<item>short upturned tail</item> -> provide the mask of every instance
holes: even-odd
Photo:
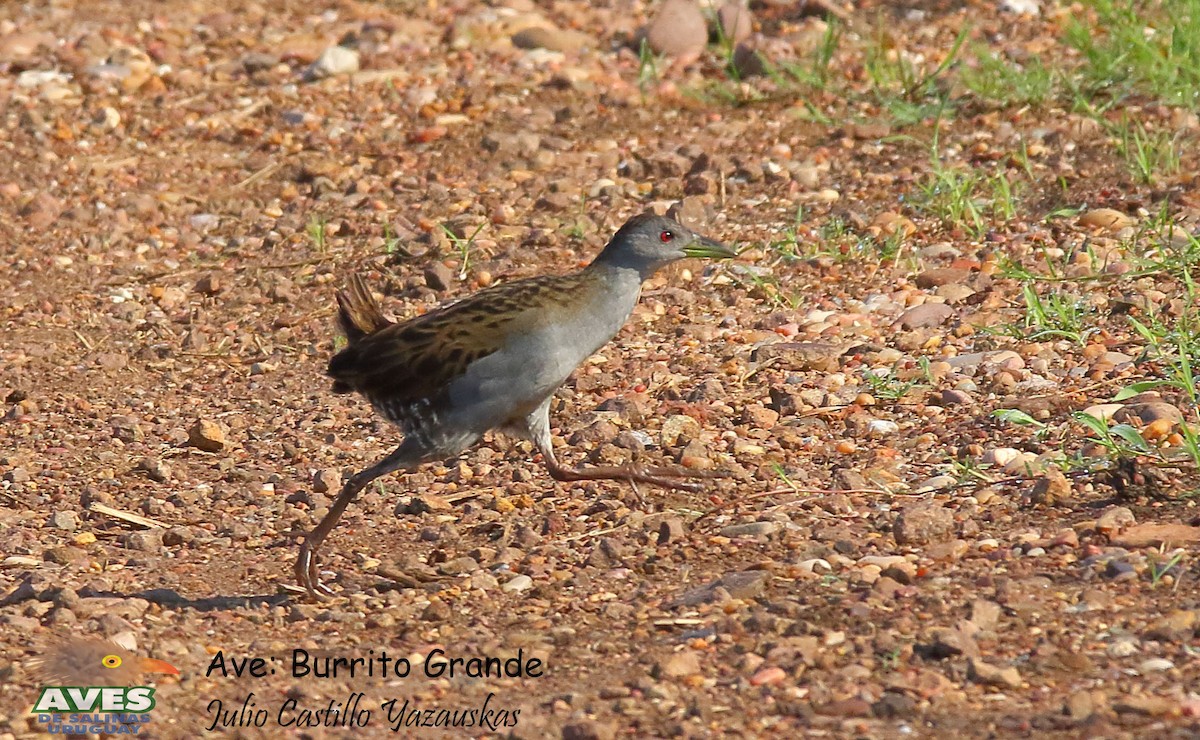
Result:
[[[354,274],[350,279],[347,288],[337,292],[336,297],[338,304],[338,322],[348,341],[348,346],[339,352],[331,359],[327,372],[334,380],[332,389],[334,393],[348,393],[354,390],[346,375],[346,369],[354,367],[358,361],[358,341],[394,323],[383,316],[362,275]]]
[[[365,336],[369,335],[393,323],[383,316],[362,275],[356,274],[350,277],[349,284],[345,290],[339,290],[336,295],[339,308],[338,315],[339,325],[351,345]]]

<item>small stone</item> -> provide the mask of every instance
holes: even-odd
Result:
[[[787,673],[781,668],[774,666],[770,666],[762,669],[756,672],[749,680],[751,686],[774,685],[782,682],[787,678]]]
[[[970,621],[982,630],[994,630],[998,623],[1001,613],[1001,606],[997,603],[993,601],[981,599],[977,599],[972,603],[972,607]]]
[[[682,650],[674,653],[664,660],[657,663],[655,667],[655,676],[661,678],[680,678],[700,673],[701,666],[698,654],[691,650]]]
[[[1023,684],[1018,670],[1011,666],[1001,668],[990,664],[980,659],[972,659],[968,662],[968,677],[978,683],[1006,688],[1020,688]]]
[[[922,545],[950,540],[955,532],[954,514],[937,502],[921,502],[906,507],[897,518],[893,530],[897,543],[903,545]]]
[[[1174,668],[1175,664],[1171,661],[1163,658],[1154,658],[1143,661],[1139,666],[1139,671],[1144,674],[1148,673],[1166,671]]]
[[[341,488],[342,482],[342,475],[341,471],[337,469],[328,468],[319,470],[314,473],[312,484],[314,492],[319,493],[327,493]]]
[[[616,732],[612,725],[589,719],[564,724],[561,734],[562,740],[614,740]]]
[[[357,51],[338,45],[334,45],[326,49],[312,64],[308,69],[307,74],[308,79],[315,80],[338,75],[350,74],[358,71],[360,67],[359,55]]]
[[[708,40],[708,30],[706,21],[697,4],[691,0],[665,0],[656,15],[644,31],[646,43],[656,53],[682,57],[699,55],[706,48]]]
[[[1108,578],[1121,581],[1130,580],[1136,577],[1137,573],[1133,565],[1123,560],[1117,559],[1111,559],[1106,565],[1104,575]]]
[[[876,438],[884,438],[889,437],[897,433],[900,427],[897,423],[889,420],[873,419],[867,423],[867,433],[869,437]]]
[[[1149,425],[1159,421],[1163,421],[1173,424],[1179,423],[1183,417],[1182,413],[1176,406],[1163,402],[1147,402],[1141,403],[1128,404],[1113,414],[1112,419],[1119,423],[1138,422],[1142,425]]]
[[[1096,524],[1096,529],[1100,534],[1112,535],[1137,523],[1133,514],[1128,508],[1120,506],[1111,506],[1102,513]]]
[[[1020,15],[1036,16],[1040,14],[1040,0],[1001,0],[1000,7],[1002,11],[1008,12]]]
[[[733,538],[751,538],[768,537],[778,531],[778,524],[770,521],[762,521],[740,524],[730,525],[721,529],[721,534],[726,537]]]
[[[513,46],[523,49],[545,49],[561,52],[571,52],[590,46],[595,46],[593,40],[585,34],[573,30],[553,29],[542,26],[536,26],[519,30],[512,37]]]
[[[950,284],[963,282],[970,277],[970,269],[952,268],[938,268],[925,271],[916,277],[915,282],[919,288],[928,289]]]
[[[732,64],[739,77],[743,78],[766,75],[768,71],[768,65],[760,52],[747,43],[740,43],[735,47],[732,59]]]
[[[976,658],[980,655],[980,650],[974,638],[963,630],[940,627],[931,631],[931,640],[924,647],[925,654],[934,659],[942,659],[964,655],[969,657]]]
[[[212,296],[216,295],[222,291],[224,287],[219,277],[215,274],[209,273],[199,279],[195,286],[195,291],[207,296]]]
[[[1068,500],[1072,491],[1071,485],[1063,473],[1055,467],[1048,467],[1043,475],[1038,479],[1033,488],[1030,495],[1031,502],[1037,504],[1051,505],[1057,502]]]
[[[1119,714],[1125,714],[1147,716],[1163,716],[1176,714],[1180,711],[1177,699],[1145,695],[1129,695],[1112,701],[1112,710]]]
[[[735,44],[739,43],[749,38],[753,31],[753,16],[747,4],[738,0],[731,0],[722,4],[717,11],[717,19],[724,39],[728,40]]]
[[[911,330],[913,329],[935,327],[941,325],[955,315],[955,310],[945,303],[925,303],[908,309],[901,316],[898,322],[902,328]]]
[[[1195,633],[1198,620],[1196,611],[1177,609],[1158,619],[1149,626],[1145,635],[1147,639],[1163,642],[1178,642],[1187,640]]]
[[[762,570],[752,570],[726,574],[715,584],[726,590],[733,599],[751,599],[759,595],[763,592],[770,577],[770,573]]]
[[[1131,637],[1121,637],[1110,644],[1106,650],[1107,654],[1111,657],[1116,658],[1122,658],[1129,657],[1136,654],[1140,651],[1137,640]]]
[[[217,423],[207,419],[198,419],[188,431],[188,444],[201,450],[209,452],[219,452],[225,448],[226,442],[223,430]]]
[[[120,114],[116,109],[109,106],[104,106],[99,109],[92,115],[91,122],[92,127],[100,131],[111,131],[117,128],[121,122],[121,118]]]
[[[78,528],[80,521],[77,513],[71,510],[57,511],[51,516],[50,523],[54,528],[66,531],[73,531]]]
[[[163,538],[165,530],[160,528],[154,528],[149,530],[127,533],[122,539],[123,544],[127,549],[139,551],[152,552],[156,552],[163,547]]]
[[[533,580],[529,575],[520,574],[505,583],[501,588],[505,593],[520,593],[527,590],[533,586]]]
[[[60,565],[68,565],[84,563],[88,558],[87,553],[78,547],[64,546],[49,548],[43,555],[44,561]],[[4,565],[9,566],[23,564],[28,567],[37,563],[31,558],[25,561],[14,560],[11,556],[5,560]]]
[[[662,520],[659,526],[657,544],[661,546],[667,544],[677,542],[685,538],[685,529],[682,520],[677,517],[669,517]]]
[[[147,477],[154,481],[162,483],[170,479],[172,474],[171,468],[160,458],[152,456],[147,456],[140,459],[136,467],[136,469],[146,473]]]
[[[945,389],[940,392],[938,399],[941,406],[967,405],[974,401],[968,392],[956,389]]]
[[[663,423],[660,435],[660,442],[665,447],[673,447],[686,444],[698,436],[701,428],[699,423],[694,418],[684,415],[674,415],[667,418]]]
[[[1072,719],[1077,721],[1081,721],[1086,719],[1092,715],[1094,711],[1094,703],[1090,691],[1074,691],[1067,699],[1064,704],[1063,713]]]
[[[454,278],[452,270],[441,262],[435,261],[425,268],[424,273],[424,278],[427,286],[432,289],[440,292],[447,290],[454,284]]]
[[[450,606],[440,599],[432,600],[422,613],[421,619],[427,622],[440,623],[445,621],[451,617],[452,613]]]
[[[763,363],[769,361],[775,361],[777,367],[784,367],[798,371],[836,372],[840,366],[840,359],[845,348],[829,342],[778,342],[763,345],[752,352],[751,357],[752,362]],[[775,395],[787,393],[786,389],[772,389],[773,405],[780,406],[779,400],[775,400]]]
[[[1110,232],[1116,232],[1136,224],[1136,220],[1119,211],[1108,208],[1100,208],[1091,210],[1079,217],[1077,224],[1085,228],[1096,230],[1102,230]]]

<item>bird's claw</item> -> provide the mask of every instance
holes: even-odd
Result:
[[[315,549],[306,538],[301,547],[299,556],[295,565],[295,574],[300,586],[305,588],[310,596],[315,600],[323,600],[328,597],[334,596],[335,592],[321,582]]]
[[[696,493],[703,492],[704,486],[698,482],[691,482],[685,479],[710,479],[724,476],[720,471],[699,470],[681,467],[652,467],[634,466],[629,472],[628,480],[631,484],[644,483],[674,490],[681,490]]]

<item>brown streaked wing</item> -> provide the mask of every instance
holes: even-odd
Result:
[[[371,399],[384,399],[404,405],[426,400],[436,403],[448,386],[465,372],[470,364],[500,349],[514,331],[544,316],[544,311],[530,312],[530,308],[561,304],[578,292],[581,273],[537,277],[491,287],[456,302],[441,306],[408,321],[391,325],[358,340],[332,358],[327,372],[337,383],[359,392]]]

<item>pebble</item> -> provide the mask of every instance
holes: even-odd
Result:
[[[1110,657],[1121,658],[1132,656],[1139,652],[1139,647],[1136,639],[1129,637],[1125,637],[1117,639],[1109,645],[1106,651]]]
[[[521,573],[505,583],[501,588],[505,593],[520,593],[527,590],[533,586],[533,581],[531,577]]]
[[[1036,482],[1031,492],[1030,497],[1031,503],[1049,505],[1067,500],[1071,497],[1072,489],[1071,484],[1061,471],[1053,467],[1048,467],[1045,473]]]
[[[1149,425],[1158,421],[1166,421],[1173,424],[1179,423],[1183,418],[1182,412],[1176,407],[1164,402],[1145,402],[1147,403],[1128,404],[1113,414],[1112,419],[1117,422],[1132,422],[1137,421],[1144,425]]]
[[[340,489],[342,482],[342,474],[340,470],[332,468],[317,470],[313,476],[312,484],[314,492],[319,493],[327,493],[334,490]]]
[[[1111,506],[1104,511],[1096,522],[1096,530],[1102,534],[1112,535],[1137,523],[1134,515],[1128,508],[1120,506]]]
[[[813,574],[832,572],[832,566],[827,560],[820,558],[810,558],[797,563],[797,567],[801,572]]]
[[[741,537],[746,538],[768,537],[778,531],[779,527],[777,523],[770,521],[755,522],[731,525],[725,527],[721,529],[721,534],[726,537],[735,538]]]
[[[1143,661],[1139,666],[1139,671],[1144,674],[1146,673],[1159,672],[1173,669],[1176,665],[1171,661],[1164,658],[1154,658]]]
[[[971,273],[969,269],[948,267],[928,270],[917,276],[914,281],[918,288],[929,289],[949,284],[960,283],[968,279]]]
[[[940,405],[944,406],[967,405],[973,402],[972,396],[966,391],[959,389],[944,389],[940,392],[939,399]]]
[[[882,420],[876,419],[870,421],[867,425],[868,436],[876,438],[888,437],[897,433],[900,427],[897,423],[889,420]]]
[[[774,666],[761,669],[751,677],[749,682],[753,686],[774,685],[782,682],[787,678],[787,673],[781,668]]]
[[[66,531],[73,531],[78,528],[80,522],[78,514],[74,511],[68,510],[54,512],[50,519],[50,525],[55,528]]]
[[[950,319],[955,313],[954,309],[945,303],[925,303],[911,308],[902,313],[898,321],[902,328],[910,330],[914,329],[936,327]]]
[[[561,733],[561,740],[614,740],[616,732],[612,725],[595,721],[591,719],[585,719],[571,722],[563,726]]]
[[[349,74],[359,71],[360,65],[359,52],[339,45],[335,45],[327,48],[310,66],[307,71],[307,79],[316,80],[333,76]]]
[[[149,552],[156,552],[163,547],[163,537],[166,530],[157,527],[148,530],[133,532],[123,535],[122,542],[127,549]]]
[[[512,45],[522,49],[545,49],[560,52],[569,52],[576,51],[592,44],[592,40],[584,34],[574,31],[538,26],[522,29],[512,36]]]
[[[1174,714],[1179,711],[1178,699],[1138,694],[1140,695],[1131,695],[1116,699],[1112,702],[1112,710],[1119,714],[1128,714],[1146,716],[1162,716]]]
[[[1090,692],[1081,690],[1072,693],[1067,699],[1064,704],[1064,713],[1068,715],[1072,720],[1079,721],[1085,720],[1093,714],[1094,710],[1094,703]]]
[[[226,439],[223,431],[217,423],[207,419],[198,419],[188,431],[188,444],[201,450],[209,452],[219,452],[226,448]]]
[[[978,659],[971,659],[968,664],[968,677],[978,683],[1006,688],[1021,688],[1022,680],[1018,669],[1012,666],[1004,667],[998,667]]]
[[[657,545],[663,545],[680,541],[685,537],[685,528],[682,520],[677,517],[667,517],[661,521],[658,530]]]
[[[140,459],[137,464],[136,469],[143,471],[151,480],[162,483],[170,479],[172,475],[172,471],[169,465],[160,458],[152,456],[147,456]]]
[[[1119,211],[1108,208],[1099,208],[1091,210],[1080,216],[1077,222],[1081,227],[1097,230],[1102,230],[1114,233],[1136,224],[1136,220]]]
[[[687,443],[698,436],[700,432],[700,425],[694,418],[684,415],[674,415],[667,418],[663,423],[660,434],[660,442],[665,447],[672,447]]]
[[[656,53],[682,57],[698,55],[706,48],[708,40],[708,30],[706,21],[698,5],[692,0],[665,0],[660,7],[658,12],[645,29],[645,39],[650,48]]]
[[[1001,0],[1000,7],[1002,11],[1014,13],[1020,15],[1036,16],[1040,14],[1040,0]]]
[[[751,11],[745,2],[737,0],[731,0],[721,5],[717,11],[717,19],[725,39],[737,44],[749,38],[753,31],[753,19]]]
[[[701,668],[699,657],[696,652],[689,650],[681,650],[656,664],[655,675],[662,678],[680,678],[700,673]]]
[[[1196,611],[1177,609],[1158,619],[1149,626],[1145,634],[1146,638],[1163,642],[1179,642],[1189,639],[1195,632],[1198,620]]]
[[[893,532],[898,545],[922,545],[950,540],[955,533],[955,524],[952,512],[937,502],[920,502],[906,507],[898,516],[893,528]]]

